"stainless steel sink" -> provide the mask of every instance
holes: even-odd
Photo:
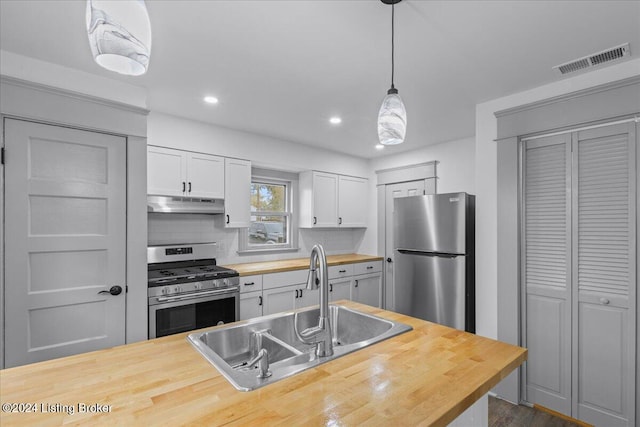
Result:
[[[290,376],[307,369],[324,363],[391,337],[411,330],[411,326],[391,321],[340,306],[331,305],[330,310],[330,320],[334,355],[326,357],[317,357],[314,352],[314,346],[305,344],[299,341],[294,332],[294,312],[287,312],[248,320],[209,330],[193,333],[188,336],[188,341],[238,389],[244,391],[252,390]],[[267,378],[259,378],[257,368],[247,364],[261,348],[267,349],[269,369],[272,375]],[[318,322],[319,308],[311,308],[298,312],[298,325],[300,329],[309,327]],[[256,347],[255,340],[256,334],[260,335],[260,348]]]

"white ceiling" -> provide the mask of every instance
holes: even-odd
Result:
[[[102,69],[92,60],[85,30],[85,4],[83,0],[60,1],[0,1],[0,49],[139,85],[148,89],[150,109],[364,157],[372,158],[475,135],[475,104],[559,80],[552,66],[627,42],[631,44],[632,59],[640,52],[640,1],[427,1],[405,0],[396,6],[396,85],[409,113],[406,143],[376,152],[376,123],[379,106],[390,84],[390,8],[378,0],[218,1],[146,0],[152,26],[153,41],[149,72],[141,77],[124,77]],[[220,98],[218,106],[205,105],[201,98],[210,93]],[[344,120],[340,126],[329,125],[328,118],[337,114]]]

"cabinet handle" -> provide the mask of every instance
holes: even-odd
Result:
[[[355,286],[357,289],[358,285],[358,280],[355,280]]]
[[[299,290],[295,289],[297,290],[295,290],[296,294],[295,298],[297,299],[299,296]]]
[[[261,306],[263,305],[263,297],[261,296],[259,296],[259,300],[258,305]]]
[[[333,290],[333,285],[331,284],[329,285],[330,287],[329,291],[332,292]]]
[[[191,190],[192,186],[192,184],[190,181],[188,184],[188,191],[189,193],[193,190]]]
[[[303,295],[303,291],[301,288],[300,293],[300,297],[301,299]]]
[[[314,225],[317,224],[317,217],[314,216],[313,219],[313,223]]]
[[[605,298],[600,298],[599,300],[601,304],[606,305],[608,305],[610,303],[609,299]]]
[[[186,192],[186,184],[183,180],[182,185],[182,191],[183,193]]]
[[[255,285],[255,282],[247,282],[249,283],[244,283],[245,286],[250,286]]]
[[[226,224],[229,224],[230,222],[230,217],[227,213],[226,218]]]
[[[339,270],[339,273],[346,273],[346,270]]]
[[[338,221],[339,225],[342,224],[342,219],[343,218],[339,217],[339,223]]]
[[[375,267],[371,266],[367,266],[366,269],[372,269]]]

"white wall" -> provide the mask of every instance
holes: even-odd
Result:
[[[412,165],[436,160],[439,162],[436,169],[438,178],[437,187],[437,193],[464,192],[475,194],[475,137],[471,137],[463,139],[451,141],[428,146],[420,149],[370,160],[370,164],[373,171]]]
[[[153,111],[148,118],[148,144],[250,160],[253,166],[284,171],[295,172],[312,169],[347,175],[369,177],[370,171],[367,160],[265,136],[226,128]],[[354,252],[372,254],[376,252],[375,239],[376,225],[374,216],[370,217],[371,225],[366,229],[314,230],[299,229],[299,251],[265,255],[247,254],[238,255],[238,231],[234,229],[225,229],[222,215],[192,215],[170,216],[159,214],[149,216],[149,244],[194,243],[212,241],[218,242],[218,263],[223,264],[303,257],[308,255],[313,244],[322,243],[328,255]],[[370,198],[371,211],[375,211],[376,198]]]
[[[543,86],[476,105],[476,167],[475,171],[476,199],[476,266],[477,334],[493,338],[497,338],[497,254],[497,152],[495,140],[497,136],[497,122],[494,112],[523,105],[633,76],[640,75],[640,58],[568,78]]]

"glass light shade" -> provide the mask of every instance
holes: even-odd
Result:
[[[384,98],[379,112],[378,121],[378,134],[380,143],[384,145],[395,145],[403,142],[406,134],[406,128],[407,120],[405,107],[400,96],[396,93],[390,93]]]
[[[138,76],[145,73],[148,66],[151,47],[151,26],[144,0],[87,0],[86,18],[87,32],[92,53],[96,62],[101,66],[107,69],[121,74]]]

